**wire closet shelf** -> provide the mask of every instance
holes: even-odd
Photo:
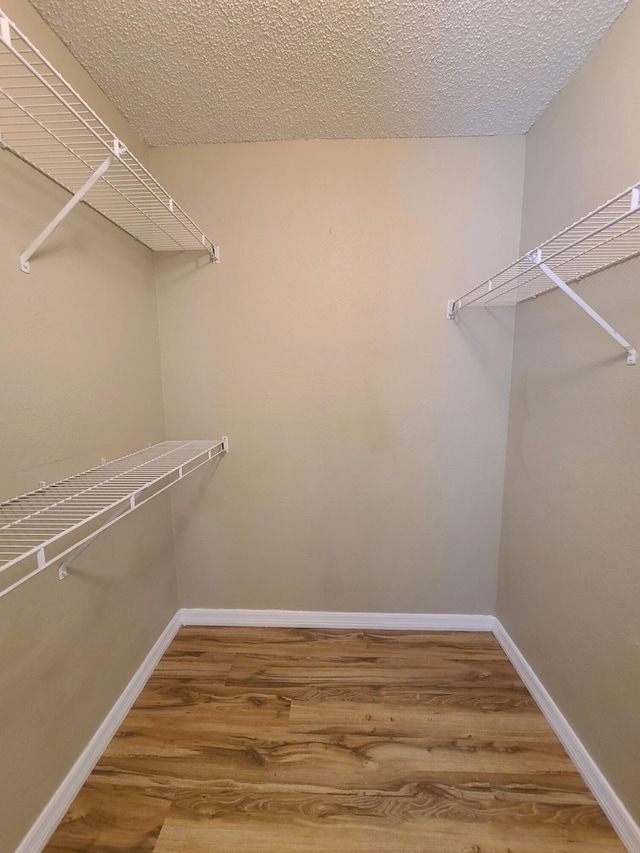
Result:
[[[584,301],[569,285],[583,278],[611,267],[640,254],[640,183],[632,186],[502,270],[458,298],[447,303],[447,317],[453,320],[458,312],[470,306],[512,306],[537,297],[557,288],[561,289],[627,351],[628,364],[636,364],[636,350]]]
[[[0,598],[55,562],[59,562],[59,578],[66,577],[68,564],[102,532],[116,522],[194,471],[228,450],[228,438],[217,440],[165,441],[73,476],[4,502],[0,504]]]
[[[491,278],[486,280],[452,302],[455,313],[471,305],[510,306],[537,297],[557,287],[539,267],[543,262],[567,283],[574,282],[640,254],[640,183],[621,193],[572,225],[540,245],[538,249],[526,254]]]
[[[153,251],[206,250],[213,261],[218,260],[218,249],[99,117],[53,67],[21,31],[0,11],[0,147],[10,151],[74,195],[70,207],[82,200]],[[22,257],[23,270],[28,271],[28,257]],[[54,221],[42,241],[60,221]],[[38,246],[33,246],[24,254],[29,256]]]

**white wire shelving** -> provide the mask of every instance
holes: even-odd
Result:
[[[212,261],[219,261],[219,250],[108,127],[0,9],[0,148],[10,151],[72,193],[72,199],[22,254],[20,259],[22,270],[29,272],[29,259],[56,227],[81,200],[85,202],[153,251],[199,250],[208,252]]]
[[[60,580],[66,577],[69,564],[101,533],[117,521],[229,449],[228,437],[216,440],[165,441],[73,476],[4,502],[0,504],[0,598],[57,561]]]
[[[472,306],[512,306],[537,297],[557,288],[561,289],[620,345],[626,350],[628,364],[636,364],[636,349],[620,335],[569,286],[585,277],[618,264],[640,254],[640,183],[622,192],[589,214],[545,242],[510,265],[461,296],[447,303],[447,317],[452,320],[462,310]]]

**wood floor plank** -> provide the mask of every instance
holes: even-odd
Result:
[[[283,657],[258,654],[238,655],[231,666],[227,684],[254,687],[268,686],[323,685],[349,684],[353,685],[376,685],[401,684],[405,686],[434,687],[463,690],[500,686],[519,686],[521,682],[508,660],[468,661],[461,659],[424,658],[418,650],[408,656],[372,655],[316,656],[311,660],[304,656]]]
[[[47,853],[143,853],[230,853],[314,851],[397,853],[624,853],[622,846],[493,636],[445,632],[311,631],[304,629],[184,628],[178,634],[48,846]]]
[[[209,678],[224,683],[235,658],[235,653],[216,650],[188,649],[172,644],[158,664],[155,673],[160,676],[187,676],[193,673],[197,675],[205,672]]]
[[[404,653],[419,651],[423,655],[437,655],[444,657],[465,655],[467,659],[499,658],[504,661],[504,653],[493,635],[488,632],[447,632],[383,631],[343,629],[333,630],[293,628],[267,628],[249,629],[236,627],[208,628],[185,626],[177,634],[172,645],[174,649],[233,651],[238,654],[263,654],[293,657],[302,655],[310,657],[316,655],[387,654],[397,658]]]
[[[192,789],[209,780],[224,779],[253,783],[274,782],[303,786],[311,785],[340,790],[365,787],[392,790],[420,781],[428,774],[450,772],[467,773],[474,781],[486,774],[504,774],[518,770],[525,775],[534,772],[565,772],[573,766],[559,743],[520,739],[516,742],[496,737],[489,741],[478,738],[446,741],[424,738],[385,738],[333,735],[310,736],[293,733],[283,734],[277,739],[257,733],[253,736],[235,736],[202,731],[184,736],[170,728],[145,735],[127,729],[115,738],[96,768],[96,772],[109,773],[115,784],[124,784],[132,774],[140,773],[152,778],[162,787],[170,785]]]
[[[203,692],[192,686],[186,689],[182,684],[179,690],[144,693],[134,705],[117,737],[126,740],[125,749],[132,750],[137,735],[161,735],[168,743],[191,742],[193,733],[199,738],[215,735],[241,736],[254,731],[260,736],[273,736],[274,732],[300,734],[328,734],[380,735],[438,739],[448,742],[467,737],[471,742],[520,738],[525,740],[546,739],[557,743],[556,737],[540,712],[529,704],[524,707],[499,702],[505,697],[490,694],[487,702],[477,707],[458,700],[459,694],[423,695],[421,702],[409,701],[396,704],[397,696],[393,695],[393,701],[372,701],[368,690],[352,690],[344,700],[324,697],[310,701],[306,690],[211,688]],[[119,746],[116,740],[110,749]]]
[[[415,685],[409,687],[397,684],[373,685],[325,684],[280,688],[280,692],[299,701],[320,703],[329,702],[365,701],[371,704],[405,704],[428,708],[436,706],[444,706],[452,708],[471,708],[479,710],[498,711],[517,709],[539,711],[533,699],[521,682],[506,685],[492,683],[483,684],[480,689],[467,685],[460,690],[444,685],[432,684],[426,687]],[[266,685],[262,685],[259,690],[264,691],[269,689]]]
[[[484,790],[500,801],[515,797],[529,798],[533,793],[545,800],[563,804],[594,803],[594,799],[573,767],[563,772],[555,771],[550,772],[489,774],[481,772],[476,780],[467,772],[444,771],[422,772],[419,780],[384,788],[379,786],[367,787],[363,779],[360,787],[343,788],[338,781],[335,785],[289,783],[285,781],[262,779],[255,782],[243,782],[233,778],[201,780],[195,785],[182,785],[180,779],[169,777],[153,777],[142,774],[114,777],[113,769],[107,766],[97,768],[86,784],[95,789],[128,789],[154,797],[173,798],[195,792],[224,793],[231,791],[258,794],[298,793],[346,796],[352,794],[411,797],[428,786],[451,790]]]
[[[172,680],[152,678],[139,696],[130,712],[127,722],[130,728],[135,728],[139,719],[141,725],[157,720],[162,726],[167,720],[177,719],[179,725],[184,725],[196,712],[200,717],[205,716],[213,726],[263,725],[269,722],[283,726],[287,724],[292,700],[277,691],[249,691],[245,689],[230,689],[207,682],[203,689],[195,682],[186,683]]]
[[[510,741],[538,739],[555,741],[555,736],[550,726],[537,709],[496,712],[455,707],[451,705],[438,705],[420,706],[415,704],[371,703],[366,701],[318,702],[300,701],[294,698],[291,702],[289,714],[289,731],[297,733],[320,734],[350,734],[395,737],[424,737],[433,739],[456,740],[467,738],[474,742],[495,739],[497,734],[501,741]]]
[[[171,800],[147,795],[136,790],[99,787],[94,787],[89,780],[73,803],[46,849],[48,853],[110,853],[149,853],[154,850],[158,836],[171,804]]]
[[[405,705],[428,709],[441,707],[445,712],[448,707],[454,712],[456,708],[496,712],[518,711],[540,713],[536,704],[521,682],[511,685],[482,685],[482,689],[454,689],[435,685],[406,687],[398,684],[373,685],[325,684],[264,685],[254,688],[244,685],[220,684],[218,680],[211,680],[204,674],[200,677],[165,677],[154,673],[135,704],[135,708],[179,707],[221,702],[234,697],[248,697],[257,704],[267,697],[277,696],[284,702],[297,701],[316,704],[350,702],[384,705]]]
[[[183,853],[266,851],[270,853],[301,853],[307,851],[385,851],[389,853],[422,853],[474,851],[478,853],[557,853],[578,849],[584,853],[623,850],[621,846],[608,847],[610,832],[597,807],[581,804],[564,808],[532,801],[497,804],[494,799],[448,797],[427,791],[414,797],[394,797],[354,795],[257,794],[230,792],[212,795],[195,794],[177,798],[165,822],[156,847],[156,853]]]

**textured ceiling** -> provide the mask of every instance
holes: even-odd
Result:
[[[625,6],[628,0],[31,0],[36,7],[143,138],[153,145],[286,139],[457,136],[525,133]]]

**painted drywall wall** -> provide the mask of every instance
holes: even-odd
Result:
[[[20,272],[18,256],[69,197],[66,193],[9,153],[0,152],[0,500],[100,463],[164,438],[156,304],[151,253],[84,205],[76,209],[32,260],[30,275]],[[65,583],[60,583],[54,566],[0,600],[0,852],[13,853],[178,607],[173,561],[170,505],[160,497],[107,532],[75,562]],[[75,82],[85,80],[55,38],[42,26],[27,3],[3,2],[2,7]]]
[[[499,591],[497,614],[637,821],[640,817],[638,770],[640,755],[640,596],[638,503],[640,474],[638,427],[640,420],[640,368],[626,366],[625,353],[561,293],[555,292],[517,310]],[[640,81],[635,54],[640,31],[640,2],[634,0],[527,137],[522,249],[527,250],[639,179],[640,118],[635,108]],[[640,262],[635,260],[577,284],[578,292],[637,346],[640,342]]]
[[[524,143],[522,136],[478,139],[279,142],[153,149],[151,162],[157,175],[222,247],[219,266],[167,258],[156,259],[167,436],[231,436],[231,452],[216,468],[173,500],[179,587],[183,606],[362,611],[492,613],[495,599],[513,319],[512,309],[472,313],[455,323],[445,318],[446,301],[468,289],[515,255],[519,241]]]

